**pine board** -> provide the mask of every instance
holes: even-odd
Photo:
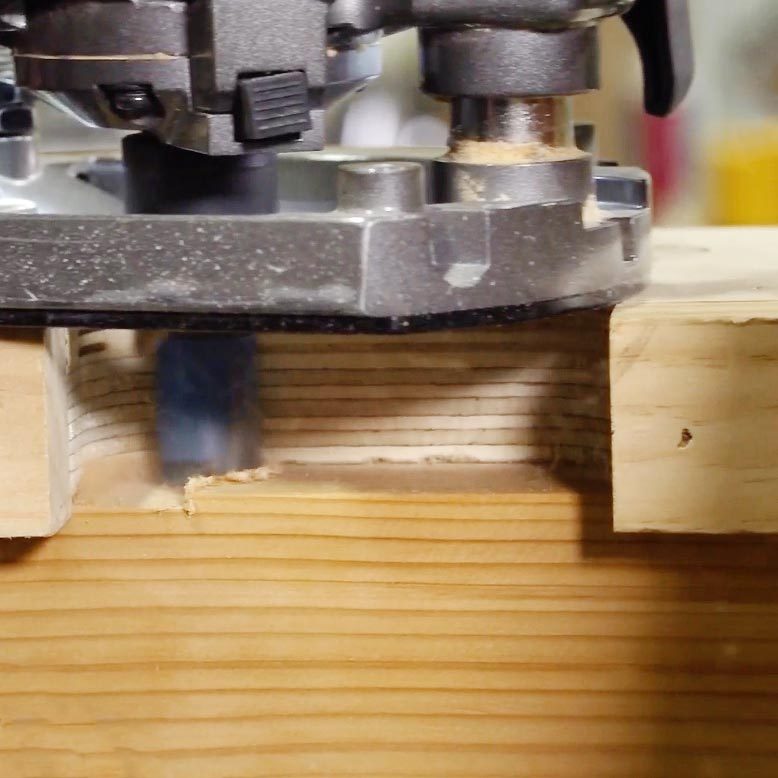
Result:
[[[564,482],[521,465],[289,467],[284,475],[267,481],[206,485],[192,491],[189,515],[171,505],[153,512],[95,509],[81,503],[67,528],[50,540],[5,542],[0,570],[0,720],[0,775],[27,778],[115,776],[234,778],[265,776],[561,776],[775,775],[778,761],[778,548],[771,537],[710,538],[614,535],[607,492],[590,482]]]

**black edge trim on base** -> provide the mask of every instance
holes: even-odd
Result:
[[[643,285],[628,285],[605,291],[524,305],[404,317],[390,317],[261,315],[242,313],[222,313],[117,311],[13,308],[0,309],[0,326],[49,327],[104,329],[171,330],[201,332],[273,332],[336,334],[375,334],[394,335],[505,324],[528,321],[580,310],[611,307],[642,289]]]

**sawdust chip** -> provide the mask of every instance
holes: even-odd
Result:
[[[257,468],[230,472],[225,474],[209,476],[194,476],[187,481],[184,487],[184,501],[183,506],[186,513],[191,516],[196,510],[196,497],[202,491],[210,487],[232,484],[261,482],[269,479],[274,475],[274,471],[266,467]]]

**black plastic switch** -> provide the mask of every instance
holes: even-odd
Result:
[[[283,73],[245,77],[238,80],[239,117],[237,124],[237,139],[241,141],[259,141],[275,137],[299,134],[312,128],[308,98],[308,84],[305,72],[296,71]]]

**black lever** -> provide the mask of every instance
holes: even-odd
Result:
[[[648,113],[655,116],[667,116],[681,103],[689,91],[694,75],[694,58],[688,4],[688,0],[638,0],[635,4],[623,17],[638,46],[643,64],[645,91],[645,108]]]

